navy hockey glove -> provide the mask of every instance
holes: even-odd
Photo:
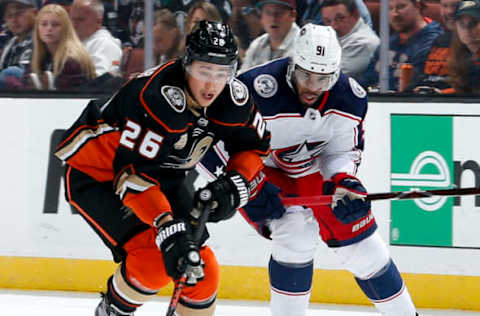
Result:
[[[157,246],[162,252],[165,266],[167,274],[175,280],[179,279],[185,272],[187,276],[186,284],[192,286],[204,278],[204,274],[198,247],[193,240],[190,228],[188,224],[181,220],[173,220],[165,223],[158,227],[158,233],[156,237],[156,242]]]
[[[208,222],[217,222],[231,218],[235,213],[237,208],[244,206],[248,201],[250,194],[250,190],[248,181],[243,176],[238,173],[233,171],[229,171],[224,175],[222,175],[202,189],[200,189],[195,193],[194,202],[196,206],[200,203],[205,203],[204,199],[199,197],[201,196],[203,190],[209,190],[211,193],[211,197],[209,202],[212,206],[213,210],[209,216]]]
[[[262,188],[255,198],[248,203],[244,208],[245,211],[249,218],[254,222],[258,222],[269,219],[278,219],[285,213],[285,209],[283,205],[279,196],[281,190],[276,186],[267,181],[266,180]]]
[[[342,223],[347,224],[358,220],[367,215],[371,207],[370,201],[365,200],[367,193],[366,189],[356,177],[343,173],[338,173],[333,176],[331,180],[324,183],[323,193],[333,195],[332,209],[334,214]]]

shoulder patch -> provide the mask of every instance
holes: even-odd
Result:
[[[253,84],[254,88],[258,95],[259,95],[264,98],[269,98],[276,94],[278,90],[278,83],[277,81],[272,75],[268,74],[261,74],[255,78]]]
[[[169,104],[176,112],[180,113],[184,111],[186,107],[186,100],[184,92],[179,88],[174,86],[164,85],[161,89],[162,94]]]
[[[353,78],[349,77],[349,81],[351,89],[355,96],[356,96],[359,98],[365,98],[365,97],[367,94],[364,88]]]
[[[247,87],[241,82],[237,79],[233,79],[229,84],[230,88],[230,92],[232,99],[237,106],[243,106],[247,101],[249,96]]]

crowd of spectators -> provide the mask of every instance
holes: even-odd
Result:
[[[96,89],[109,93],[144,68],[144,48],[145,33],[144,12],[145,2],[141,0],[0,0],[0,89],[32,88],[46,90]],[[192,0],[188,1],[154,0],[153,34],[154,64],[161,64],[173,58],[181,57],[186,36],[198,21],[205,19],[220,21],[230,24],[235,34],[240,51],[239,73],[273,59],[292,55],[292,39],[299,31],[299,27],[308,22],[331,26],[336,31],[342,50],[341,69],[371,91],[378,91],[380,63],[380,40],[378,34],[378,7],[380,0]],[[451,93],[480,94],[480,0],[389,0],[390,33],[388,61],[389,88],[391,92],[442,94]]]

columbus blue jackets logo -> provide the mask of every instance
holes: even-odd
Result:
[[[184,111],[186,107],[186,101],[184,93],[180,88],[166,85],[161,88],[161,92],[164,97],[170,105],[176,112],[180,113]]]
[[[253,86],[258,95],[264,98],[269,98],[276,94],[278,90],[278,83],[276,79],[271,75],[267,74],[261,74],[254,79]]]

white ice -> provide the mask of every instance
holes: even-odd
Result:
[[[95,308],[99,301],[99,295],[92,293],[65,292],[22,291],[14,290],[0,290],[0,316],[93,316]],[[245,301],[219,300],[215,316],[270,316],[267,302],[249,301]],[[336,305],[312,304],[308,312],[307,316],[380,316],[373,307],[348,305]],[[145,304],[142,308],[137,311],[136,316],[160,316],[165,314],[169,298],[160,296],[152,301]],[[419,309],[420,316],[480,316],[480,312],[452,310],[433,310]]]

